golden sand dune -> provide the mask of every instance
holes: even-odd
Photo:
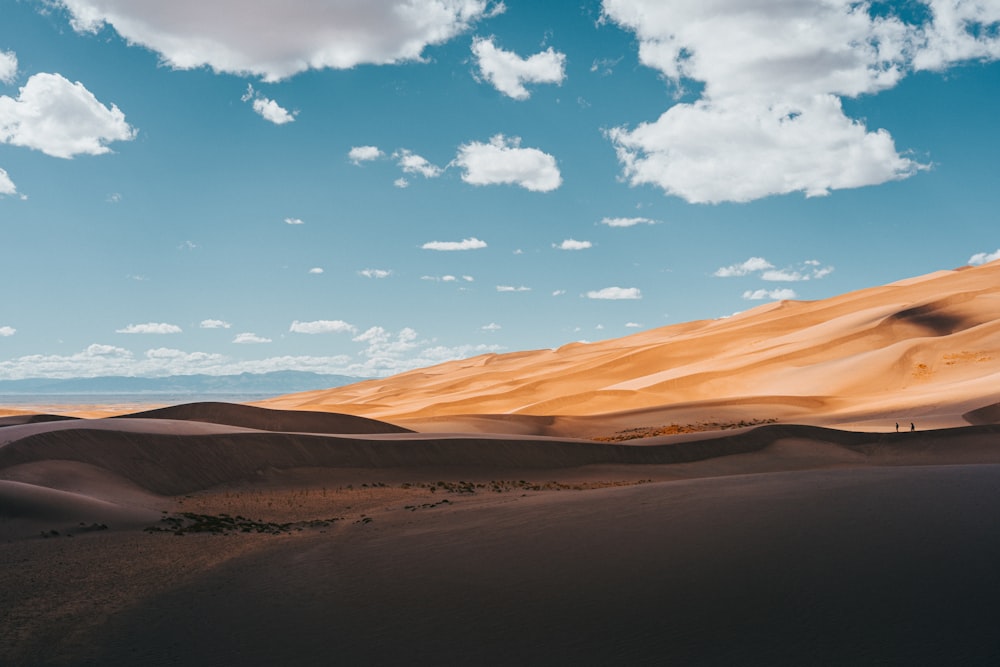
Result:
[[[900,419],[921,419],[926,423],[959,425],[963,413],[995,400],[1000,371],[1000,261],[985,265],[938,273],[814,302],[787,301],[764,305],[729,318],[673,325],[603,342],[570,344],[554,350],[485,355],[335,389],[283,396],[260,404],[268,407],[336,411],[416,425],[445,416],[497,414],[580,416],[642,410],[671,413],[670,406],[716,406],[704,413],[724,419],[734,401],[753,405],[755,415],[816,423],[883,424]]]

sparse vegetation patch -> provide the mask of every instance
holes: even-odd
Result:
[[[619,442],[665,435],[673,435],[698,432],[736,429],[767,424],[777,423],[778,419],[772,418],[760,419],[743,420],[732,422],[702,422],[687,424],[672,424],[660,426],[631,428],[619,431],[612,435],[594,437],[593,440],[604,442]]]
[[[234,533],[259,533],[275,535],[286,534],[306,529],[325,528],[340,520],[339,518],[319,519],[283,523],[259,521],[240,516],[232,516],[223,513],[214,515],[183,512],[162,517],[159,525],[145,528],[145,532],[167,532],[179,536],[191,533],[229,534]]]

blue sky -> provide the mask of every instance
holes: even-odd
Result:
[[[777,299],[817,299],[932,271],[1000,258],[997,109],[1000,86],[1000,4],[938,1],[895,3],[612,0],[544,3],[510,0],[264,1],[0,0],[0,275],[6,296],[0,314],[0,378],[255,372],[289,368],[374,377],[486,352],[558,347],[696,319],[723,317]]]

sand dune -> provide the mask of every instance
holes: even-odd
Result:
[[[609,341],[570,344],[554,350],[487,355],[330,390],[295,394],[262,402],[267,407],[338,411],[392,421],[433,419],[441,416],[510,414],[582,416],[718,400],[715,418],[726,419],[729,401],[789,397],[814,400],[811,415],[795,409],[786,413],[780,401],[773,402],[766,417],[820,423],[852,423],[881,416],[882,422],[926,414],[929,405],[936,405],[935,425],[960,425],[962,414],[992,401],[1000,374],[1000,261],[985,265],[938,273],[814,302],[788,301],[761,306],[729,318],[668,326]],[[879,414],[873,416],[871,406],[878,406]]]

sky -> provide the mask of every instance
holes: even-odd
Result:
[[[607,339],[680,322],[725,317],[778,299],[816,300],[917,275],[1000,259],[1000,123],[1000,1],[949,0],[890,2],[747,0],[503,0],[0,0],[0,379],[259,372],[291,369],[375,378],[487,352],[510,352]]]

